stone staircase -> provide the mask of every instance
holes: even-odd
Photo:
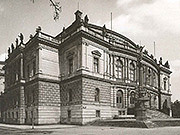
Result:
[[[166,114],[161,112],[157,110],[147,109],[147,115],[148,119],[167,119],[172,118]]]
[[[158,125],[151,121],[144,121],[144,123],[147,129],[148,128],[153,128],[160,127]]]
[[[136,121],[135,117],[133,115],[127,116],[117,116],[113,118],[115,119],[104,120],[100,120],[94,121],[88,124],[88,125],[95,126],[109,126],[122,127],[126,127],[143,128],[155,128],[163,126],[176,125],[180,125],[180,119],[176,121],[174,120],[170,120],[173,119],[169,116],[157,110],[147,109],[146,114],[148,118],[148,120],[146,121]]]

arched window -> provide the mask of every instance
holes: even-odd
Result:
[[[117,108],[122,108],[123,106],[123,92],[120,90],[118,90],[116,96],[116,102]]]
[[[130,63],[130,70],[129,75],[131,76],[129,76],[131,81],[135,81],[135,67],[133,63]]]
[[[116,74],[117,78],[122,79],[123,77],[123,65],[122,61],[118,59],[117,61],[116,68]]]
[[[152,70],[148,69],[147,80],[147,84],[150,85],[151,83],[151,71]]]
[[[155,88],[156,84],[156,75],[153,71],[153,75],[152,84]]]
[[[100,97],[99,99],[100,95],[99,97],[100,93],[100,92],[99,88],[96,88],[95,91],[95,101],[98,102],[100,101]]]
[[[146,71],[144,66],[143,68],[143,84],[147,83],[146,82]]]
[[[167,80],[166,76],[163,80],[164,84],[164,90],[167,90]]]
[[[133,90],[130,94],[130,104],[134,104],[135,102],[135,92]]]

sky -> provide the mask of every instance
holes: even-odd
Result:
[[[106,27],[110,29],[111,19],[111,11],[112,13],[112,29],[117,32],[129,38],[136,43],[140,44],[146,48],[150,54],[154,54],[154,41],[155,43],[155,56],[159,61],[159,57],[163,57],[163,62],[169,61],[172,72],[171,77],[171,81],[172,101],[180,100],[180,90],[179,86],[180,78],[180,0],[55,0],[59,1],[62,7],[62,11],[60,14],[60,19],[56,21],[53,20],[53,10],[50,6],[49,0],[34,0],[35,2],[33,4],[32,0],[0,0],[0,60],[4,60],[6,56],[5,55],[11,43],[15,43],[15,39],[18,37],[19,33],[23,33],[26,42],[29,38],[29,35],[35,33],[35,29],[39,26],[41,26],[43,32],[47,33],[51,35],[55,36],[60,33],[63,27],[67,27],[73,22],[75,17],[74,14],[77,9],[83,12],[83,17],[87,14],[89,18],[89,22],[101,26],[106,25]]]

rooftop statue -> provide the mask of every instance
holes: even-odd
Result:
[[[20,44],[23,44],[24,37],[22,33],[21,32],[19,36],[20,40]]]
[[[18,45],[18,39],[17,37],[15,43],[16,41],[16,48]]]
[[[41,32],[41,27],[39,25],[36,29],[37,34],[38,33]]]
[[[12,42],[11,46],[12,52],[14,50],[14,46]]]
[[[10,46],[8,49],[8,54],[10,54]]]

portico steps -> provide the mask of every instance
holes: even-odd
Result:
[[[155,110],[151,109],[147,109],[146,112],[146,116],[147,114],[148,119],[167,119],[172,118],[170,116],[164,113],[154,109]]]

